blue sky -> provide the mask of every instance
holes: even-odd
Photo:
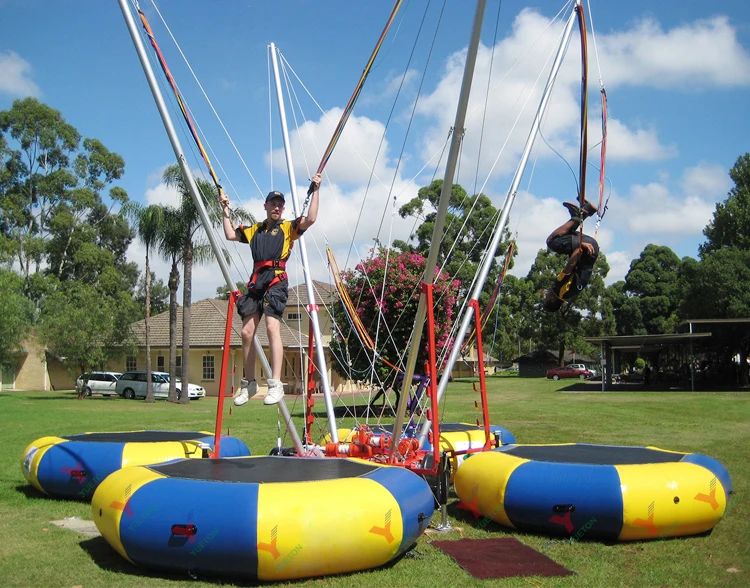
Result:
[[[749,151],[750,9],[744,0],[716,3],[636,0],[629,2],[592,2],[592,18],[601,75],[590,35],[590,146],[599,140],[598,77],[607,87],[610,117],[607,172],[612,184],[610,204],[598,238],[612,268],[607,282],[623,278],[630,263],[648,243],[668,245],[680,256],[695,255],[715,206],[732,186],[726,173],[739,155]],[[290,192],[282,155],[269,158],[271,125],[274,150],[281,147],[276,109],[269,123],[267,45],[273,41],[323,110],[294,82],[302,109],[288,112],[298,185],[305,186],[393,5],[388,1],[231,1],[161,0],[156,4],[263,193],[272,187]],[[328,167],[322,194],[320,219],[306,239],[314,277],[328,281],[322,253],[327,243],[336,251],[340,266],[352,266],[374,241],[408,237],[414,221],[394,217],[393,210],[442,173],[431,158],[438,153],[453,122],[463,57],[474,12],[473,2],[449,0],[436,34],[439,2],[430,7],[418,36],[426,2],[406,0],[369,78],[345,134]],[[172,202],[175,196],[160,183],[160,174],[174,157],[116,1],[0,0],[0,109],[9,109],[14,99],[32,95],[57,110],[86,137],[96,137],[126,160],[126,173],[120,184],[135,201]],[[563,2],[504,0],[498,18],[498,1],[489,0],[458,181],[471,192],[476,183],[499,206],[506,193],[539,98],[539,85],[535,85],[563,24],[553,17],[566,6]],[[543,128],[544,137],[563,159],[543,143],[533,156],[510,218],[510,229],[518,235],[519,255],[514,273],[524,275],[548,233],[567,217],[560,203],[575,197],[576,185],[567,163],[576,168],[579,72],[578,38],[574,35]],[[189,106],[213,150],[212,160],[233,201],[261,215],[261,196],[219,124],[150,1],[142,4]],[[223,281],[214,264],[194,270],[194,300],[210,296]],[[184,134],[180,137],[191,165],[199,174],[205,171]],[[240,258],[248,251],[231,248],[236,279],[247,279]],[[587,190],[594,196],[598,172],[590,166]],[[142,264],[143,248],[134,242],[128,256]],[[157,275],[166,282],[167,263],[157,262]],[[377,152],[390,112],[394,111],[378,159]],[[289,271],[292,283],[303,280],[298,267]],[[425,74],[425,65],[433,35],[437,39]],[[394,107],[395,89],[403,79],[403,89]],[[589,160],[598,165],[598,150],[592,150]],[[492,90],[484,110],[488,81]]]

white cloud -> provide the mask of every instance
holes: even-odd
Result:
[[[727,171],[723,166],[716,164],[713,165],[701,162],[698,166],[686,169],[681,184],[683,192],[687,195],[708,198],[723,199],[732,185],[732,183]]]
[[[610,267],[610,270],[605,281],[608,285],[624,279],[630,268],[631,261],[633,260],[633,255],[627,251],[614,251],[606,253],[607,262]]]
[[[674,194],[665,183],[651,183],[644,185],[635,184],[631,188],[629,196],[622,203],[629,211],[637,210],[639,214],[624,214],[626,227],[634,234],[675,235],[694,235],[698,238],[712,217],[716,202],[723,200],[730,185],[725,169],[719,165],[702,163],[697,166],[686,169],[679,183],[681,191]]]
[[[692,90],[714,86],[738,86],[750,84],[750,57],[737,38],[737,31],[726,16],[717,16],[713,18],[685,24],[666,31],[652,18],[645,18],[634,23],[631,29],[597,37],[602,66],[608,86],[625,84],[634,86],[645,85],[673,89],[678,86]]]
[[[31,96],[38,97],[42,94],[39,87],[31,78],[32,68],[30,64],[19,55],[13,51],[8,50],[4,52],[0,53],[0,93],[21,97]]]
[[[607,155],[608,161],[616,162],[625,161],[655,161],[674,157],[678,154],[676,145],[665,146],[661,144],[654,129],[641,129],[631,130],[619,120],[610,118],[607,124]],[[589,145],[594,144],[600,140],[602,133],[599,129],[596,141],[592,141],[590,132]]]
[[[353,186],[360,186],[367,183],[370,173],[370,167],[375,162],[373,184],[380,183],[386,186],[391,182],[394,170],[387,168],[389,145],[387,138],[382,144],[377,162],[375,161],[384,131],[384,126],[381,122],[358,116],[350,116],[340,139],[326,167],[326,173],[338,183]],[[289,134],[295,170],[295,176],[298,182],[312,176],[320,161],[342,113],[342,109],[335,108],[322,115],[318,122],[309,120]],[[283,148],[273,150],[272,166],[275,171],[286,173],[286,161]]]

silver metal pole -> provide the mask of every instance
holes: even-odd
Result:
[[[567,22],[565,31],[557,52],[541,101],[530,130],[524,150],[507,195],[490,244],[487,248],[471,299],[478,301],[494,259],[496,250],[503,233],[511,207],[514,201],[544,114],[549,101],[556,77],[561,65],[565,49],[569,41],[577,14],[576,9],[581,2],[578,0],[574,9]],[[456,362],[461,349],[461,343],[465,338],[471,324],[473,313],[472,307],[467,304],[463,319],[438,387],[438,402],[443,397],[450,377],[451,371]],[[427,420],[423,425],[419,435],[420,447],[424,445],[432,422]]]
[[[483,18],[486,6],[486,0],[478,0],[467,55],[453,131],[433,233],[430,250],[426,264],[423,284],[433,284],[435,270],[441,241],[461,143],[463,139],[465,119],[481,33]],[[402,389],[396,413],[396,418],[393,429],[393,441],[390,455],[394,454],[399,441],[418,353],[421,345],[421,340],[426,314],[426,298],[423,292],[420,297],[416,318],[411,337],[411,345],[407,359]]]
[[[298,240],[307,293],[310,305],[309,314],[315,340],[316,357],[318,364],[326,407],[330,436],[333,443],[339,443],[331,390],[328,378],[327,364],[319,322],[318,312],[315,308],[315,297],[312,282],[312,278],[309,273],[309,264],[304,236],[301,236]],[[295,218],[298,214],[298,208],[297,187],[286,120],[285,107],[278,68],[277,51],[275,44],[271,42],[269,49],[271,53],[278,106],[279,110],[292,201]]]
[[[235,285],[231,278],[228,267],[219,247],[209,221],[208,216],[193,175],[186,161],[181,145],[159,87],[137,27],[126,0],[118,0],[121,9],[140,61],[166,131],[200,217],[211,246],[222,273],[231,292],[235,289]],[[303,453],[302,443],[291,421],[288,410],[285,405],[282,410],[289,433],[299,454]],[[261,359],[262,366],[268,378],[272,377],[271,367],[256,336],[254,342],[257,356]]]

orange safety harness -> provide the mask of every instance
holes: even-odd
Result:
[[[253,273],[250,278],[250,280],[247,284],[248,290],[259,291],[254,285],[258,274],[260,270],[266,268],[285,269],[286,265],[286,260],[268,260],[266,261],[259,261],[254,263],[253,268]],[[280,274],[275,275],[274,277],[265,289],[267,291],[276,284],[284,280],[287,280],[287,275],[285,271]]]

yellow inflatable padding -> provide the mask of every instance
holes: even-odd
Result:
[[[119,470],[107,476],[98,487],[93,495],[91,504],[92,510],[92,519],[106,540],[124,557],[132,562],[126,553],[120,539],[120,523],[129,499],[138,489],[154,480],[167,477],[149,469],[140,467],[132,467]]]
[[[68,442],[67,440],[56,436],[47,436],[36,440],[27,446],[23,454],[22,469],[25,477],[36,489],[45,494],[49,495],[41,486],[38,480],[38,469],[41,459],[48,450],[55,445]]]
[[[463,503],[476,512],[485,513],[486,518],[508,527],[514,528],[504,509],[505,492],[509,478],[515,469],[529,460],[513,456],[506,453],[493,451],[475,454],[464,460],[455,475],[455,489],[458,496]]]
[[[261,484],[259,488],[257,533],[258,543],[258,578],[262,580],[292,579],[369,569],[385,564],[395,556],[403,539],[402,513],[397,501],[385,487],[371,479],[361,477],[290,484],[276,483]],[[353,495],[362,497],[357,507],[342,508],[342,504],[351,504]],[[308,492],[308,486],[312,502],[298,500],[301,493]]]
[[[614,466],[620,476],[623,501],[623,527],[619,540],[653,539],[657,538],[697,534],[711,529],[723,516],[726,506],[726,495],[723,486],[716,476],[704,467],[688,462],[671,462],[667,463]]]

